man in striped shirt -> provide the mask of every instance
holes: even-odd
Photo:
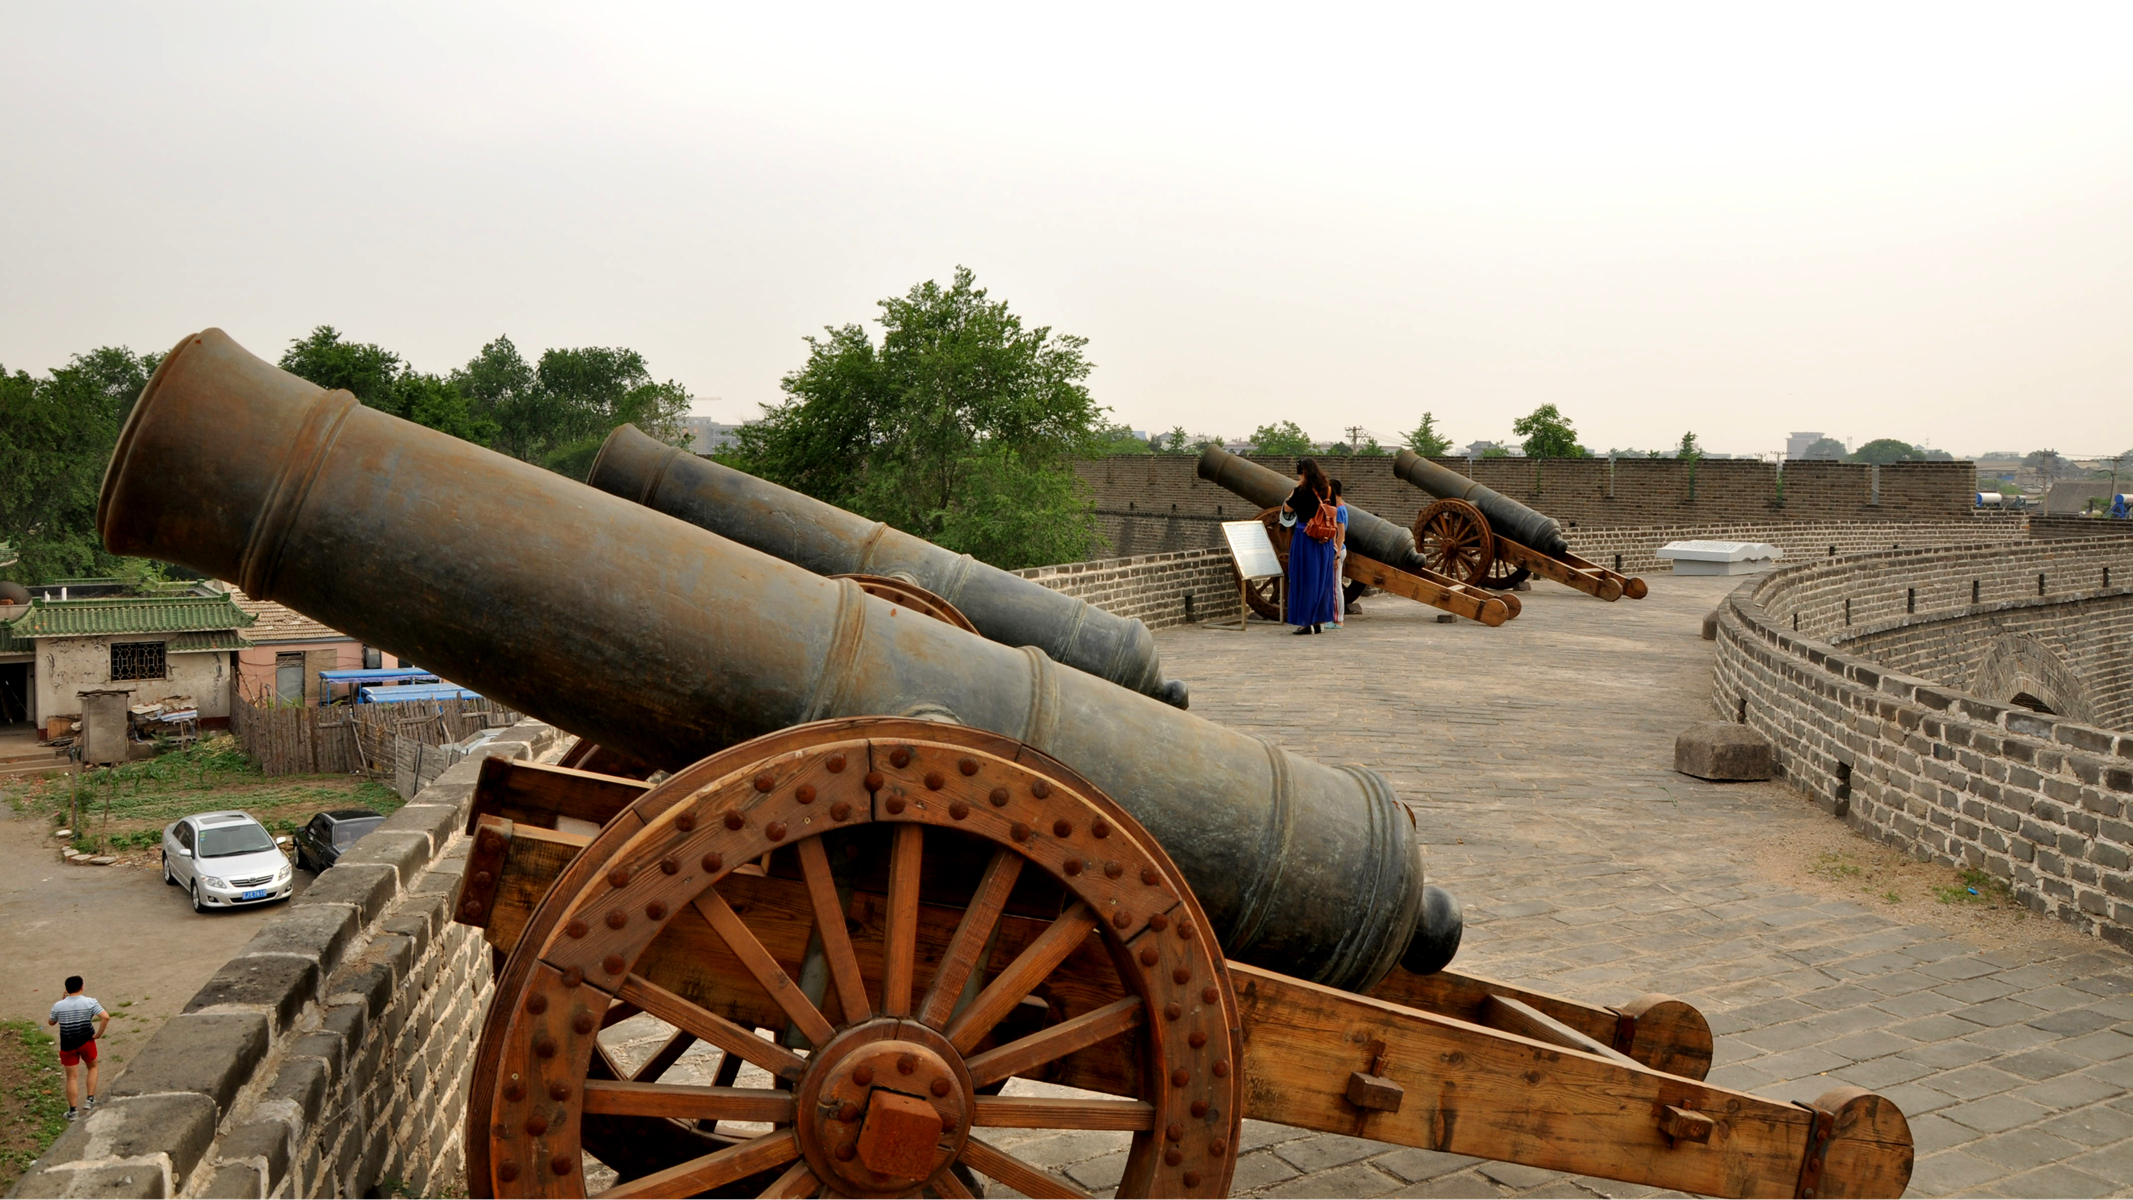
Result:
[[[86,1107],[94,1107],[97,1084],[97,1042],[108,1025],[110,1015],[98,1001],[82,994],[83,980],[79,975],[65,979],[66,995],[52,1006],[48,1024],[58,1026],[60,1035],[60,1057],[65,1077],[65,1092],[68,1104],[66,1120],[74,1121],[82,1104],[81,1069],[85,1062],[87,1072]]]

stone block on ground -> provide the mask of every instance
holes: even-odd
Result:
[[[1699,778],[1718,781],[1767,780],[1773,776],[1771,744],[1744,726],[1727,722],[1704,722],[1692,726],[1677,737],[1675,749],[1675,771]]]

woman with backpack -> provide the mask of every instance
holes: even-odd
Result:
[[[1338,614],[1337,543],[1341,530],[1329,480],[1314,459],[1306,457],[1297,461],[1297,487],[1281,508],[1279,523],[1290,531],[1288,559],[1288,620],[1297,635],[1317,633]]]

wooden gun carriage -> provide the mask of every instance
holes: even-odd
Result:
[[[1639,600],[1649,593],[1644,581],[1598,565],[1570,553],[1559,523],[1458,473],[1404,449],[1395,455],[1394,474],[1437,499],[1420,512],[1411,530],[1415,547],[1432,569],[1469,585],[1506,591],[1535,574],[1610,602],[1625,597]]]
[[[613,1195],[969,1195],[979,1174],[1036,1197],[1074,1189],[986,1139],[985,1129],[1112,1130],[1129,1136],[1120,1195],[1219,1195],[1228,1187],[1244,1117],[1715,1195],[1900,1195],[1912,1163],[1908,1125],[1893,1104],[1851,1088],[1792,1105],[1707,1085],[1709,1028],[1690,1006],[1658,996],[1604,1009],[1444,971],[1459,941],[1456,903],[1426,884],[1413,816],[1373,770],[1317,763],[1164,702],[1183,698],[1143,671],[1138,689],[1057,664],[1038,646],[983,639],[906,581],[825,577],[642,506],[373,410],[274,369],[211,329],[184,340],[163,360],[122,430],[98,505],[98,531],[114,554],[150,554],[238,584],[580,736],[562,765],[485,763],[456,910],[501,952],[467,1101],[468,1188],[477,1195],[579,1195],[595,1182]],[[600,1032],[641,1015],[669,1031],[644,1063],[621,1063]],[[708,1085],[665,1077],[701,1042],[722,1054]]]
[[[1244,1117],[1704,1194],[1751,1196],[1900,1196],[1911,1172],[1909,1128],[1893,1104],[1846,1087],[1802,1106],[1703,1084],[1713,1051],[1708,1025],[1691,1005],[1655,994],[1606,1008],[1445,970],[1419,975],[1398,966],[1362,994],[1224,958],[1182,873],[1132,816],[1067,767],[1011,740],[959,727],[895,719],[858,719],[791,728],[716,755],[657,783],[493,759],[483,765],[457,919],[481,927],[502,962],[468,1104],[471,1186],[498,1194],[579,1195],[581,1149],[619,1173],[607,1195],[808,1195],[977,1194],[972,1171],[1034,1197],[1082,1193],[985,1138],[987,1129],[1111,1130],[1132,1135],[1119,1195],[1225,1195]],[[599,1030],[641,1012],[672,1027],[668,1041],[632,1071],[600,1045]],[[723,1055],[711,1085],[661,1082],[699,1040]],[[1008,1089],[1023,1078],[1079,1089]],[[752,1086],[736,1086],[742,1063],[761,1068]]]

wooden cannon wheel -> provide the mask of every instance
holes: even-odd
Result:
[[[932,617],[976,635],[979,631],[953,604],[927,589],[907,580],[894,577],[860,573],[850,573],[826,576],[833,579],[850,579],[858,583],[866,593]]]
[[[1439,499],[1421,511],[1412,529],[1416,545],[1430,569],[1466,584],[1506,592],[1531,575],[1527,569],[1500,559],[1495,552],[1495,537],[1485,515],[1475,505],[1460,499]]]
[[[590,1153],[621,1179],[606,1195],[693,1195],[738,1185],[765,1196],[969,1195],[968,1169],[1036,1197],[1080,1194],[981,1137],[987,1128],[1131,1131],[1120,1195],[1225,1195],[1231,1176],[1242,1105],[1238,1003],[1204,915],[1176,867],[1134,819],[1070,769],[1012,740],[960,727],[883,717],[805,725],[734,747],[684,770],[638,797],[561,870],[527,921],[498,979],[477,1052],[466,1117],[470,1187],[497,1196],[583,1196]],[[771,1087],[740,1087],[723,1064],[715,1087],[662,1083],[659,1078],[698,1039],[769,1073]],[[598,1042],[601,1028],[643,1012],[675,1029],[665,1047],[632,1074]],[[1052,1063],[1057,1077],[1130,1098],[1039,1098],[993,1094],[1009,1076],[1038,1077]],[[488,829],[477,835],[470,872],[501,852],[505,839]],[[781,906],[763,899],[781,876],[804,898]],[[768,1123],[769,1132],[719,1132],[717,1121]]]

